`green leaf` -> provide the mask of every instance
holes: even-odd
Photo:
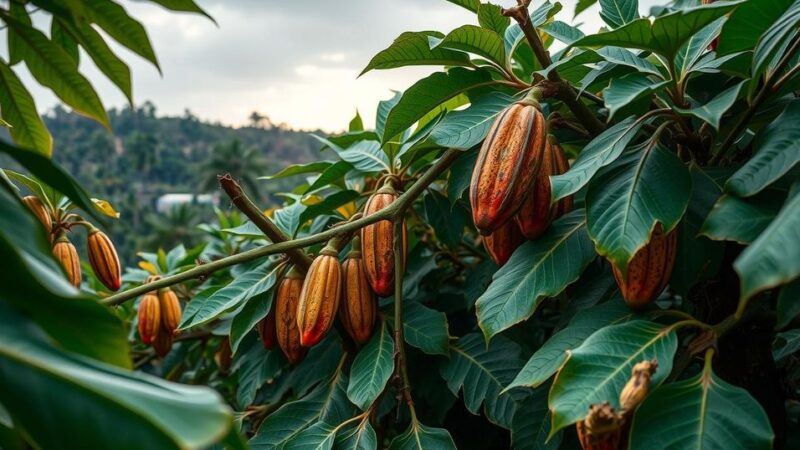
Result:
[[[103,0],[84,0],[83,6],[89,20],[97,25],[116,41],[150,62],[161,72],[160,67],[145,29],[140,23],[128,15],[124,8],[119,4]]]
[[[294,237],[300,224],[300,217],[306,209],[306,205],[301,202],[299,196],[295,196],[295,201],[288,205],[273,212],[273,221],[283,233],[290,237]]]
[[[799,351],[800,351],[800,329],[797,329],[777,334],[774,346],[773,347],[773,357],[776,362],[781,362],[787,357]]]
[[[555,202],[575,193],[588,183],[598,170],[616,160],[627,146],[634,138],[642,126],[642,122],[638,121],[632,116],[607,129],[586,145],[568,171],[564,174],[550,177],[552,189],[551,201]]]
[[[451,207],[457,202],[469,185],[471,179],[471,175],[476,162],[478,153],[477,149],[472,149],[458,157],[451,167],[448,182],[447,192]]]
[[[319,422],[303,430],[296,435],[282,447],[286,450],[328,450],[332,449],[336,436],[336,428],[324,422]]]
[[[798,233],[800,229],[800,195],[793,195],[786,203],[773,221],[750,246],[746,247],[734,262],[734,268],[739,275],[741,298],[748,299],[757,292],[784,284],[796,278],[800,273],[800,237]]]
[[[479,414],[482,403],[487,417],[493,424],[509,429],[517,406],[510,393],[501,394],[503,387],[510,382],[522,365],[519,345],[502,336],[495,338],[488,348],[479,333],[469,333],[451,345],[450,358],[440,366],[440,373],[452,393],[457,396],[460,389],[463,393],[465,406],[474,414]]]
[[[367,418],[357,425],[339,432],[336,437],[335,446],[336,450],[374,450],[378,448],[378,440],[374,429]]]
[[[237,371],[238,379],[238,384],[236,388],[236,399],[241,408],[251,405],[259,388],[270,379],[274,378],[281,369],[286,366],[287,362],[281,351],[277,348],[271,351],[264,349],[261,341],[253,334],[248,345],[244,346],[245,351],[238,357],[241,362]]]
[[[683,80],[690,73],[692,68],[697,64],[701,56],[709,51],[709,47],[719,35],[720,30],[726,19],[725,17],[721,17],[704,28],[695,34],[684,44],[676,55],[675,60],[673,65],[678,79]]]
[[[800,162],[800,102],[796,101],[790,103],[782,113],[757,135],[754,145],[755,154],[738,170],[729,178],[725,185],[725,191],[743,197],[751,196],[759,192],[782,176]]]
[[[349,132],[357,132],[364,131],[364,126],[363,121],[357,109],[356,114],[349,124],[348,128]]]
[[[589,206],[586,214],[588,231],[599,254],[604,256],[624,273],[630,260],[637,251],[650,241],[651,235],[657,224],[661,224],[665,233],[671,231],[678,223],[686,210],[691,193],[691,177],[688,170],[678,157],[656,144],[648,143],[642,147],[632,149],[624,154],[590,183],[586,196],[586,202]]]
[[[9,60],[11,65],[16,65],[24,59],[25,43],[20,41],[20,37],[14,33],[8,33],[7,37],[8,43],[8,48]],[[16,20],[29,27],[32,27],[32,23],[24,3],[16,2],[10,2],[9,5],[8,14]]]
[[[431,110],[447,100],[471,89],[496,83],[485,70],[469,70],[457,67],[445,72],[436,72],[427,77],[420,80],[403,92],[397,103],[391,108],[386,117],[385,128],[382,134],[382,144],[411,126]]]
[[[387,118],[392,109],[399,103],[403,94],[402,92],[395,92],[395,95],[391,99],[379,101],[376,116],[376,125],[375,129],[377,136],[383,139],[384,132]],[[394,136],[389,136],[385,138],[388,140]],[[427,40],[426,45],[427,47]]]
[[[375,400],[383,390],[394,369],[394,343],[386,323],[383,320],[369,341],[359,352],[353,362],[350,374],[350,380],[347,390],[347,397],[362,410],[366,410]]]
[[[784,328],[792,322],[800,313],[800,279],[798,279],[782,287],[778,296],[776,312],[777,318],[776,329],[780,329]]]
[[[97,94],[91,84],[78,71],[77,64],[68,53],[48,39],[42,32],[11,17],[4,17],[10,32],[14,33],[26,64],[33,77],[42,85],[49,88],[65,103],[78,112],[96,120],[109,129],[110,126],[106,112]]]
[[[337,162],[325,169],[314,181],[308,188],[305,193],[306,194],[311,193],[317,190],[339,182],[355,167],[346,161],[337,161]]]
[[[356,169],[362,172],[376,172],[389,169],[389,161],[386,155],[382,150],[380,142],[369,140],[364,140],[356,142],[346,148],[342,148],[329,140],[316,135],[311,135],[317,140],[331,147],[343,161],[350,163]]]
[[[10,126],[8,130],[13,140],[19,145],[33,150],[45,156],[50,157],[52,153],[52,138],[38,112],[34,101],[31,95],[11,68],[0,57],[0,112],[3,118]]]
[[[237,352],[239,346],[244,338],[269,312],[271,308],[273,299],[273,293],[271,287],[270,290],[251,298],[247,300],[242,308],[232,319],[230,333],[230,345],[233,355]]]
[[[456,448],[451,436],[446,429],[428,427],[416,421],[413,420],[408,430],[394,438],[389,445],[389,450],[427,450],[431,449],[440,450],[455,450]]]
[[[545,0],[540,6],[530,13],[531,25],[534,27],[540,27],[546,23],[561,10],[561,4],[558,2],[552,3],[548,0]],[[513,56],[517,48],[524,40],[524,34],[517,23],[513,23],[505,30],[504,41],[505,53],[509,58]]]
[[[510,23],[510,17],[505,17],[502,13],[503,9],[501,6],[489,3],[480,3],[478,11],[478,21],[481,26],[489,30],[493,30],[501,36],[503,36]]]
[[[428,354],[449,355],[449,339],[447,318],[445,314],[431,309],[416,301],[406,299],[403,303],[403,323],[404,339],[408,344],[418,348]]]
[[[216,24],[216,20],[201,8],[192,0],[150,0],[172,11],[187,12],[202,14]]]
[[[453,66],[470,65],[469,57],[462,52],[450,50],[445,48],[430,48],[428,38],[432,37],[440,39],[444,37],[442,33],[434,31],[422,31],[420,32],[404,32],[388,47],[375,55],[360,74],[361,75],[371,70],[389,69],[413,65],[432,65]]]
[[[79,54],[80,56],[78,43],[72,35],[61,25],[61,20],[51,20],[51,29],[50,36],[51,40],[63,49],[68,54],[69,54],[76,63],[80,61]]]
[[[618,28],[634,20],[639,18],[638,7],[638,0],[600,0],[600,16],[604,22],[613,28]]]
[[[502,67],[505,65],[505,54],[503,37],[493,30],[473,25],[464,25],[455,29],[449,33],[441,40],[434,38],[437,42],[432,48],[444,48],[472,53],[486,58]]]
[[[424,197],[425,215],[429,224],[431,225],[438,239],[448,247],[456,247],[462,240],[464,233],[464,229],[470,222],[469,212],[464,208],[451,208],[447,199],[444,195],[432,190]]]
[[[653,448],[697,450],[746,450],[771,449],[774,439],[769,420],[758,402],[754,400],[746,390],[732,385],[717,377],[711,370],[709,364],[703,372],[690,379],[662,386],[652,392],[638,408],[631,426],[631,448]]]
[[[480,143],[486,136],[497,115],[514,102],[515,98],[499,91],[492,91],[473,101],[470,106],[464,109],[451,111],[447,113],[431,132],[431,139],[437,144],[447,148],[468,149]]]
[[[205,447],[222,438],[231,427],[233,419],[231,412],[216,392],[208,388],[192,387],[170,383],[148,375],[133,373],[66,352],[53,346],[27,319],[0,302],[0,371],[3,375],[3,383],[0,389],[0,402],[7,408],[15,423],[24,429],[38,448],[85,448],[87,436],[91,436],[92,445],[103,448],[135,449],[139,448],[162,449]],[[100,412],[87,415],[88,411]]]
[[[634,72],[612,80],[609,86],[604,90],[603,97],[606,106],[609,110],[609,117],[613,117],[614,113],[633,102],[658,92],[668,84],[668,81],[662,80],[655,81],[645,74]]]
[[[458,5],[470,11],[477,13],[481,4],[480,0],[446,0],[452,3]]]
[[[357,200],[360,196],[359,192],[352,190],[344,190],[333,193],[325,198],[325,199],[318,203],[309,205],[302,213],[299,218],[299,223],[302,224],[319,216],[330,213],[340,207]]]
[[[706,218],[698,233],[714,240],[728,240],[746,244],[750,243],[756,239],[770,223],[780,210],[782,199],[771,192],[765,192],[764,195],[758,195],[750,199],[743,199],[730,195],[724,195],[719,198]]]
[[[598,330],[604,327],[629,320],[634,315],[619,296],[613,300],[579,312],[567,326],[550,337],[533,355],[505,390],[509,390],[516,387],[537,387],[543,384],[560,369],[569,356],[568,352],[582,344],[588,337]]]
[[[738,97],[742,87],[746,84],[748,80],[744,80],[739,83],[725,90],[704,105],[697,106],[690,109],[675,108],[678,112],[694,116],[710,124],[715,129],[719,129],[720,121],[721,117],[733,106]]]
[[[516,450],[556,450],[561,446],[562,438],[562,433],[556,434],[553,439],[547,440],[550,432],[550,416],[547,401],[547,393],[550,386],[543,386],[521,402],[514,415],[511,430],[512,447]]]
[[[767,29],[776,22],[781,15],[786,11],[794,0],[751,0],[742,4],[731,13],[722,28],[717,54],[721,56],[743,51],[753,50],[758,40]]]
[[[556,220],[544,234],[535,241],[525,243],[515,251],[508,262],[495,274],[489,288],[476,302],[476,314],[487,341],[500,332],[530,317],[544,298],[556,296],[577,279],[585,268],[596,256],[586,229],[586,222],[583,209],[578,209]]]
[[[333,163],[329,161],[315,161],[313,162],[289,165],[273,175],[259,177],[259,179],[270,180],[279,179],[301,174],[316,173],[321,173],[330,167]]]
[[[800,3],[794,2],[764,33],[759,40],[754,52],[751,70],[752,79],[758,80],[761,75],[767,68],[768,64],[780,54],[783,53],[783,49],[786,44],[797,36],[797,27],[800,22]]]
[[[553,417],[551,435],[557,431],[582,419],[586,414],[590,405],[607,401],[619,410],[618,398],[622,389],[629,379],[633,365],[641,361],[657,359],[659,366],[651,381],[651,389],[660,384],[671,371],[673,357],[677,347],[677,337],[674,329],[658,324],[640,320],[635,320],[627,323],[605,327],[593,334],[579,347],[571,351],[569,358],[556,377],[549,395],[549,403]]]

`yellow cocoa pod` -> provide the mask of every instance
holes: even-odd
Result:
[[[52,229],[52,218],[47,208],[39,198],[31,195],[32,196],[26,196],[22,199],[24,204],[28,207],[42,224],[49,236]]]
[[[56,258],[64,269],[68,280],[74,286],[79,289],[81,282],[81,277],[80,260],[77,251],[75,247],[64,234],[61,234],[53,245],[53,253]]]
[[[539,172],[546,145],[546,122],[537,102],[532,99],[525,99],[506,108],[495,120],[480,150],[472,175],[470,187],[470,200],[475,226],[482,235],[488,235],[509,221],[521,206]]]
[[[306,347],[313,346],[321,340],[333,324],[340,300],[342,288],[342,272],[338,257],[338,250],[329,243],[314,260],[308,270],[301,292],[297,312],[297,325],[300,332],[300,344]]]
[[[356,236],[352,241],[351,250],[342,266],[344,285],[343,297],[339,309],[339,317],[346,331],[355,341],[362,344],[369,340],[373,330],[377,312],[377,300],[369,285],[361,256],[360,239]]]
[[[305,356],[307,349],[300,344],[300,332],[298,326],[297,315],[299,300],[303,285],[303,277],[300,271],[293,267],[288,272],[279,284],[274,298],[275,318],[275,329],[278,344],[290,363],[294,365],[298,364]]]
[[[607,401],[597,405],[591,405],[587,416],[582,420],[576,423],[576,427],[579,440],[583,450],[617,450],[619,446],[624,419],[614,411]]]
[[[175,335],[181,318],[181,306],[178,297],[169,287],[158,290],[158,295],[161,311],[162,326],[164,330],[172,335]]]
[[[119,259],[113,243],[105,233],[96,229],[89,230],[87,241],[87,247],[90,264],[95,274],[102,284],[114,292],[119,289],[121,285],[121,268]]]
[[[677,244],[677,228],[666,235],[659,224],[652,235],[651,240],[634,255],[627,267],[628,272],[624,273],[613,264],[613,273],[625,301],[632,308],[643,308],[652,302],[663,290],[670,278],[674,264]]]
[[[155,292],[148,292],[143,296],[138,309],[138,329],[142,342],[146,344],[150,344],[154,342],[162,327],[161,312],[160,302],[158,296]]]
[[[169,353],[172,347],[173,341],[173,334],[161,328],[152,343],[152,346],[158,356],[163,358],[165,356]]]
[[[395,264],[394,245],[394,224],[389,220],[384,220],[365,226],[361,231],[362,257],[368,280],[373,291],[378,295],[384,297],[391,295],[394,289]],[[385,184],[374,194],[369,198],[365,206],[364,217],[374,214],[391,205],[398,198],[397,193],[388,179]],[[405,221],[403,227],[403,260],[405,261],[407,249],[407,235]]]
[[[510,220],[491,234],[482,237],[483,243],[485,248],[492,259],[498,266],[503,266],[509,259],[515,250],[524,243],[524,238],[517,224],[514,220]]]
[[[551,206],[551,185],[549,177],[565,173],[570,168],[565,154],[551,134],[548,138],[540,169],[531,189],[514,218],[524,236],[532,240],[538,238],[549,226],[552,221],[569,211],[572,207],[572,196],[566,197]]]

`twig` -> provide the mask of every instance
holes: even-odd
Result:
[[[393,244],[394,256],[394,328],[396,355],[396,369],[400,376],[400,386],[399,391],[414,416],[415,415],[414,404],[410,390],[410,381],[407,369],[403,330],[403,316],[402,305],[403,277],[405,270],[403,235],[403,229],[404,223],[402,215],[395,218],[393,226],[393,232],[394,240]]]

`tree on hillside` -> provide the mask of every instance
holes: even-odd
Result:
[[[217,176],[224,173],[230,173],[259,198],[260,187],[256,177],[263,175],[267,169],[266,161],[255,147],[245,147],[240,140],[235,139],[227,143],[216,145],[212,150],[208,160],[200,164],[199,170],[201,182],[200,187],[201,191],[216,190],[218,185]]]

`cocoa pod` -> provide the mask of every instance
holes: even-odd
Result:
[[[576,423],[576,427],[579,440],[583,450],[617,450],[619,446],[624,420],[620,415],[617,414],[607,401],[597,405],[591,405],[587,416],[582,420]]]
[[[299,270],[293,267],[279,283],[274,300],[276,321],[275,325],[277,341],[284,354],[292,365],[298,364],[305,356],[307,349],[300,344],[300,332],[298,326],[297,315],[299,300],[303,285],[303,277]]]
[[[228,336],[227,336],[221,340],[217,351],[214,356],[215,361],[217,364],[221,373],[226,374],[229,372],[232,360],[232,350],[230,345],[230,341]]]
[[[181,317],[181,306],[178,297],[169,287],[158,290],[158,296],[160,304],[162,324],[164,330],[174,336],[176,333]]]
[[[277,343],[276,320],[275,308],[273,308],[263,320],[259,321],[257,328],[258,333],[265,349],[273,349],[276,343]]]
[[[645,360],[635,364],[632,370],[632,376],[621,391],[619,400],[621,410],[627,415],[633,412],[636,408],[644,399],[648,392],[651,379],[658,366],[658,360],[654,359],[650,361]]]
[[[489,235],[482,237],[483,244],[487,252],[494,262],[499,266],[503,266],[509,259],[515,250],[525,242],[524,238],[517,224],[514,220],[510,220],[505,224]]]
[[[148,344],[152,344],[160,332],[162,327],[161,310],[160,302],[158,296],[155,292],[148,292],[143,296],[138,308],[138,329],[140,337],[143,343]]]
[[[361,231],[362,256],[364,266],[370,286],[377,295],[384,297],[392,295],[394,287],[395,266],[394,237],[394,224],[389,220],[382,220],[376,223],[365,226]],[[381,188],[367,200],[364,212],[364,218],[376,213],[392,204],[397,198],[397,194],[390,181],[387,181]],[[403,222],[403,260],[405,261],[407,249],[407,234],[405,222]]]
[[[332,327],[339,304],[342,288],[342,271],[338,257],[338,250],[329,243],[314,260],[308,270],[302,289],[297,309],[297,325],[300,332],[300,344],[306,347],[310,347],[321,341],[325,334]]]
[[[77,251],[75,247],[64,234],[61,234],[54,244],[52,250],[55,257],[63,267],[67,276],[68,281],[76,288],[80,288],[81,282],[81,277],[80,260]]]
[[[24,204],[28,207],[42,224],[49,235],[52,230],[52,218],[47,208],[44,204],[38,197],[30,195],[31,196],[25,196],[22,200]]]
[[[501,227],[517,212],[538,174],[546,145],[545,119],[534,100],[527,99],[510,106],[503,111],[494,122],[480,150],[472,175],[470,187],[470,200],[475,226],[482,235],[487,235]]]
[[[549,176],[563,174],[569,169],[569,164],[563,150],[552,135],[549,135],[539,171],[526,198],[514,218],[525,238],[532,240],[538,238],[549,226],[552,221],[566,213],[572,208],[572,196],[566,197],[551,206],[551,185]]]
[[[351,243],[351,250],[342,266],[342,271],[344,283],[343,297],[339,309],[339,317],[347,333],[357,342],[362,344],[368,341],[372,333],[377,315],[377,299],[370,287],[363,264],[359,237],[354,237]]]
[[[152,346],[155,352],[158,356],[163,358],[165,356],[170,352],[173,344],[173,335],[166,330],[160,329],[158,333],[152,342]]]
[[[119,259],[113,243],[107,235],[101,231],[96,229],[89,230],[87,241],[87,248],[90,264],[95,274],[102,284],[113,291],[117,291],[121,285],[121,268]]]
[[[652,234],[651,240],[634,255],[627,267],[628,272],[624,273],[613,264],[613,274],[625,301],[632,308],[643,308],[653,301],[663,290],[671,275],[675,259],[677,240],[677,231],[673,230],[669,234],[664,234],[659,224]]]

